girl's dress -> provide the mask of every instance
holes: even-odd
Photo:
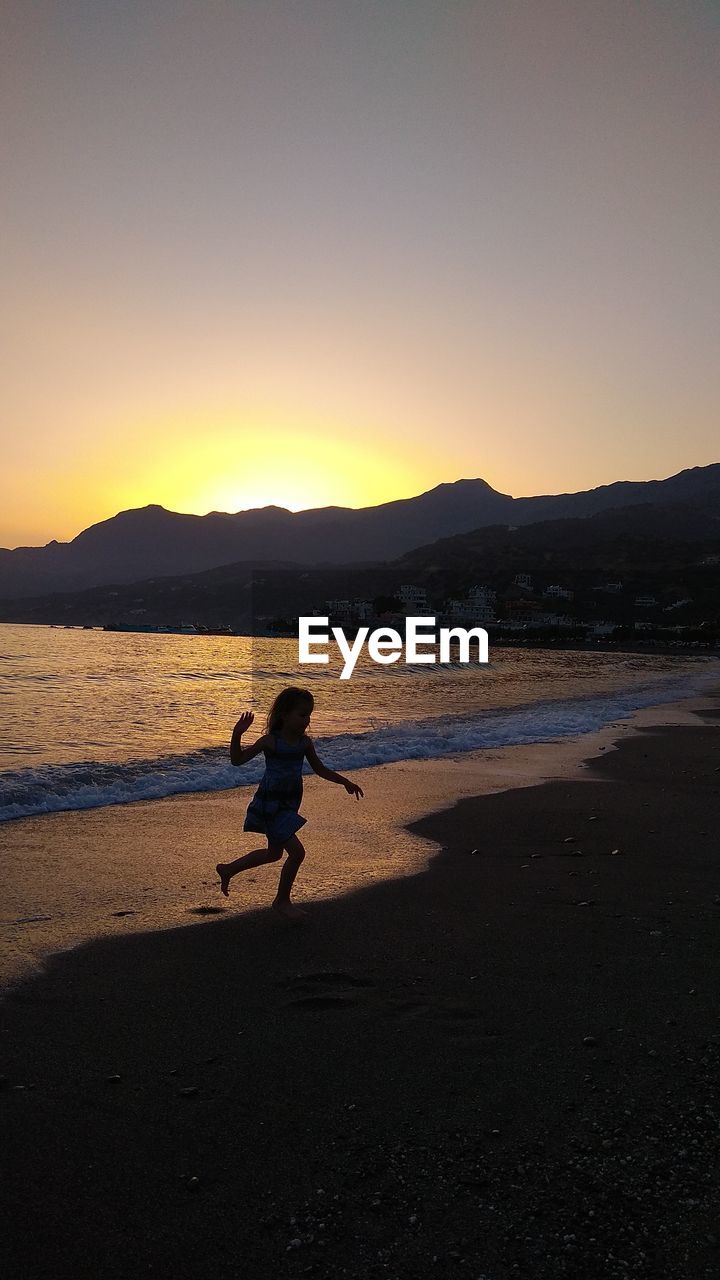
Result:
[[[248,807],[244,825],[245,831],[262,833],[274,840],[288,839],[307,822],[298,812],[303,793],[302,770],[309,739],[305,736],[296,744],[289,744],[277,732],[274,736],[275,752],[265,752],[266,768],[257,790]]]

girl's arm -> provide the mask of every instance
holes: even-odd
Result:
[[[246,712],[240,717],[233,730],[230,746],[230,757],[232,766],[241,766],[264,750],[269,745],[269,735],[265,735],[259,739],[251,747],[243,748],[241,741],[243,733],[248,729],[254,719],[254,714]]]
[[[354,794],[357,800],[364,794],[360,787],[342,775],[326,767],[320,760],[310,739],[307,739],[307,743],[305,755],[308,762],[315,773],[326,780],[343,785],[349,794]]]

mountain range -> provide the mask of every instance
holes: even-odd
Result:
[[[288,560],[244,560],[184,575],[143,577],[128,584],[115,583],[74,592],[56,592],[0,602],[0,621],[81,625],[151,624],[176,626],[187,620],[213,628],[253,629],[258,618],[297,616],[317,608],[324,612],[327,600],[394,596],[403,582],[425,587],[432,601],[464,596],[473,585],[486,584],[502,594],[518,573],[530,574],[538,591],[554,583],[575,592],[576,614],[589,619],[607,614],[607,599],[602,593],[603,582],[622,579],[623,595],[613,597],[614,618],[630,617],[634,595],[653,594],[661,605],[686,602],[674,621],[716,622],[720,615],[720,489],[710,489],[675,503],[645,503],[603,511],[591,516],[542,521],[524,526],[497,524],[442,538],[412,549],[396,559],[307,566]]]
[[[496,491],[482,479],[464,479],[440,485],[418,496],[360,509],[329,507],[297,512],[273,506],[231,514],[215,512],[202,516],[175,513],[155,504],[123,512],[89,527],[68,543],[53,541],[44,546],[0,550],[0,598],[8,600],[83,590],[95,586],[130,583],[151,577],[187,575],[242,561],[249,566],[273,561],[322,566],[394,560],[413,549],[446,538],[494,525],[526,526],[541,521],[588,518],[604,511],[655,504],[689,504],[684,518],[692,520],[692,502],[704,504],[704,537],[714,509],[720,526],[720,464],[685,470],[663,481],[620,482],[577,493],[517,498]]]

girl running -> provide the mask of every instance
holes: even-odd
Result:
[[[239,872],[281,859],[284,852],[288,855],[280,876],[277,894],[272,905],[281,914],[290,919],[299,919],[306,914],[290,900],[290,893],[306,852],[296,833],[307,821],[299,812],[303,792],[302,775],[303,762],[307,760],[314,772],[326,780],[343,785],[349,794],[358,799],[364,795],[362,789],[342,775],[326,767],[318,757],[311,739],[307,734],[314,703],[313,694],[303,689],[289,686],[277,696],[267,717],[266,733],[251,746],[243,748],[240,740],[255,719],[252,713],[244,711],[233,730],[230,747],[231,764],[239,767],[263,751],[267,767],[248,809],[244,824],[244,831],[263,833],[267,839],[267,847],[254,850],[230,863],[216,865],[222,893],[227,897],[230,879]]]

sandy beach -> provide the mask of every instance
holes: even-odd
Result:
[[[268,867],[235,879],[229,901],[219,895],[215,864],[238,856],[258,843],[241,829],[245,811],[254,790],[238,769],[238,786],[230,791],[194,793],[95,809],[70,811],[0,823],[0,859],[3,881],[3,903],[0,915],[0,989],[37,971],[49,957],[93,939],[192,925],[205,918],[266,909],[278,872]],[[702,699],[646,707],[593,733],[546,742],[471,751],[436,759],[409,760],[351,772],[367,793],[363,804],[355,804],[343,790],[308,775],[302,809],[308,820],[304,838],[309,853],[294,891],[302,906],[424,869],[438,844],[407,826],[433,811],[445,811],[459,799],[571,777],[594,781],[582,762],[612,749],[615,742],[641,726],[695,723],[693,709],[705,705]]]
[[[10,1229],[2,1234],[6,1274],[30,1276],[297,1277],[419,1277],[456,1274],[494,1280],[510,1277],[710,1277],[720,1270],[718,1207],[718,1004],[720,710],[710,695],[700,702],[642,712],[642,719],[585,740],[364,771],[377,785],[372,805],[354,806],[339,788],[308,788],[308,857],[298,897],[309,910],[302,927],[288,926],[267,909],[272,870],[239,889],[222,917],[202,922],[187,912],[219,906],[207,859],[228,849],[241,807],[237,795],[197,796],[11,824],[29,859],[53,833],[54,856],[81,839],[96,864],[99,849],[119,902],[124,856],[143,856],[150,897],[146,917],[113,917],[115,935],[66,951],[10,990],[0,1010],[3,1131],[2,1193]],[[163,928],[173,913],[193,927]],[[18,959],[35,965],[39,952],[30,946]]]

